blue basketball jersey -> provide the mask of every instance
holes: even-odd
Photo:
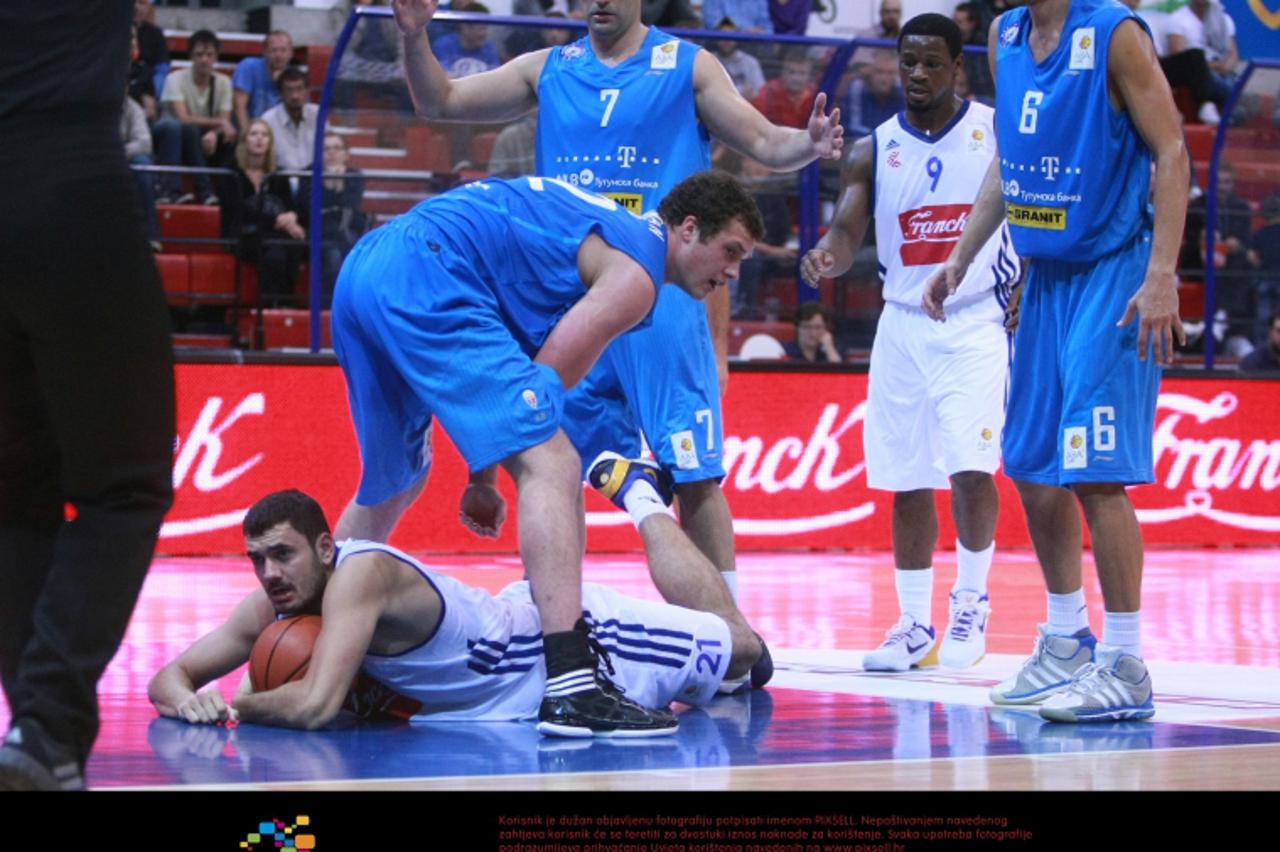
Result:
[[[709,134],[697,117],[692,78],[694,62],[699,47],[651,28],[637,54],[611,68],[597,59],[587,38],[551,50],[539,79],[539,104],[536,173],[551,176],[617,200],[634,213],[654,208],[675,184],[692,173],[710,168]]]
[[[1087,262],[1114,252],[1151,227],[1149,190],[1151,155],[1128,114],[1114,110],[1108,95],[1108,52],[1113,33],[1124,20],[1134,19],[1147,30],[1141,19],[1113,0],[1072,0],[1057,48],[1037,65],[1028,44],[1032,22],[1027,8],[1013,9],[1000,19],[996,59],[997,83],[997,128],[1007,220],[1019,256]]]
[[[491,293],[512,334],[528,354],[536,353],[560,317],[586,293],[576,265],[579,247],[590,234],[597,233],[606,243],[636,260],[647,272],[657,292],[663,283],[666,251],[666,230],[656,216],[640,217],[627,212],[615,202],[552,179],[530,177],[511,180],[480,180],[421,203],[388,227],[431,227],[431,240],[439,239],[456,268],[458,282],[471,281]]]

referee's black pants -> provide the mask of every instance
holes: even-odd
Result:
[[[132,179],[114,125],[70,132],[67,123],[45,117],[0,123],[0,675],[13,719],[35,718],[55,740],[85,760],[99,729],[96,684],[120,644],[150,562],[162,518],[172,501],[171,469],[175,424],[172,345],[167,310]]]

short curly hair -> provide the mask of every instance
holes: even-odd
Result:
[[[290,489],[271,493],[257,501],[247,512],[242,525],[243,533],[246,538],[258,538],[282,522],[287,522],[312,545],[321,534],[330,533],[330,527],[318,502],[310,496],[298,490]]]
[[[731,175],[721,171],[703,171],[689,176],[675,186],[659,204],[658,213],[668,226],[677,227],[691,214],[697,220],[700,241],[706,242],[726,228],[735,219],[740,220],[754,241],[762,240],[765,232],[762,218],[754,199]]]

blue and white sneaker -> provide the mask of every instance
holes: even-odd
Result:
[[[864,671],[904,672],[912,668],[937,665],[937,654],[933,652],[936,644],[936,633],[933,627],[919,624],[912,616],[904,613],[897,624],[887,631],[885,640],[879,648],[865,655],[863,659]]]
[[[1082,669],[1072,683],[1065,689],[1048,698],[1040,708],[1040,716],[1051,721],[1069,723],[1088,722],[1106,722],[1149,719],[1155,714],[1151,680],[1144,662],[1139,658],[1130,654],[1116,652],[1100,656],[1098,661]]]
[[[589,468],[588,479],[591,485],[618,508],[627,511],[624,502],[626,494],[637,481],[644,480],[651,484],[665,506],[670,506],[674,496],[673,483],[667,474],[657,465],[642,459],[628,459],[616,453],[607,451],[597,456]]]
[[[1079,671],[1094,660],[1096,639],[1087,627],[1070,636],[1049,635],[1046,624],[1038,627],[1040,633],[1031,657],[1025,662],[1017,674],[994,687],[989,694],[993,703],[1007,705],[1038,704],[1069,685]]]
[[[990,611],[988,595],[969,590],[959,590],[951,593],[950,621],[939,652],[939,661],[942,666],[955,669],[968,668],[978,663],[986,654],[985,632]]]

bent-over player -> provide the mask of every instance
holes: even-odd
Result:
[[[433,415],[448,433],[473,473],[501,463],[517,484],[520,550],[544,629],[548,676],[542,720],[554,727],[610,732],[615,705],[629,703],[597,683],[595,661],[584,633],[572,629],[581,616],[581,562],[585,539],[579,457],[560,428],[565,393],[585,375],[610,340],[650,317],[658,289],[668,280],[698,300],[734,276],[763,228],[752,197],[728,175],[705,172],[686,179],[662,200],[657,213],[638,218],[610,200],[556,180],[536,177],[476,182],[429,200],[361,239],[344,263],[333,301],[333,338],[344,374],[363,467],[359,488],[337,525],[340,536],[385,542],[399,517],[421,492],[430,463],[429,429]],[[655,729],[671,727],[673,719],[654,717]]]

